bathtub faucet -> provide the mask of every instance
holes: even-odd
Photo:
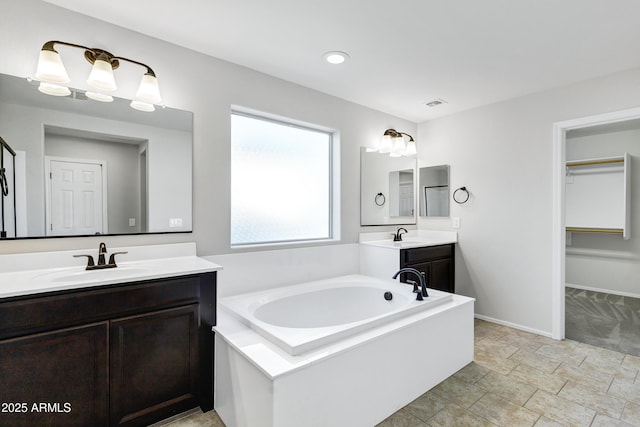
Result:
[[[428,297],[426,286],[426,280],[423,273],[413,268],[402,268],[391,277],[395,280],[400,274],[405,273],[411,273],[418,277],[421,288],[421,292],[418,292],[416,299],[419,300],[423,300],[423,297]]]

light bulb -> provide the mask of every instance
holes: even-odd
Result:
[[[43,81],[49,83],[68,83],[71,81],[63,64],[58,52],[51,50],[41,50],[40,53],[35,76],[37,80]]]
[[[160,95],[158,83],[156,76],[153,73],[149,72],[143,75],[141,82],[135,97],[136,100],[151,104],[160,104],[162,101]]]
[[[63,86],[49,83],[45,82],[40,82],[38,89],[39,91],[48,95],[57,96],[67,96],[71,94],[70,88]]]
[[[113,73],[113,69],[111,63],[103,59],[96,59],[88,79],[87,82],[90,86],[103,91],[113,91],[117,89]]]

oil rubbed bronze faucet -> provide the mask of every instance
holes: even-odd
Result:
[[[393,239],[394,242],[401,241],[402,241],[402,234],[408,233],[408,232],[405,228],[401,227],[399,227],[396,233],[392,233]],[[401,231],[404,231],[404,233],[401,233]]]
[[[102,242],[99,244],[98,257],[98,261],[97,266],[94,262],[94,259],[92,255],[84,254],[72,255],[75,257],[87,257],[87,265],[85,270],[91,270],[113,268],[117,267],[115,260],[115,255],[124,254],[128,253],[125,251],[115,252],[110,255],[108,264],[105,261],[105,256],[107,252],[106,244]]]

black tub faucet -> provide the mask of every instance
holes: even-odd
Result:
[[[404,228],[401,227],[400,229],[399,227],[396,233],[392,233],[393,239],[394,242],[398,241],[402,241],[402,234],[408,233],[408,231]],[[404,231],[404,233],[401,233],[401,231]]]
[[[416,299],[422,301],[424,297],[428,297],[428,293],[426,287],[426,280],[423,273],[413,268],[402,268],[391,277],[395,280],[400,274],[405,273],[410,273],[415,275],[419,280],[421,291],[416,294]]]

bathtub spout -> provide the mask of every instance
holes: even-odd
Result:
[[[409,273],[413,274],[418,277],[421,288],[421,292],[418,293],[417,298],[418,300],[422,300],[422,297],[428,297],[426,286],[426,280],[423,273],[422,273],[416,269],[412,268],[402,268],[391,277],[395,280],[400,274],[405,273]]]

